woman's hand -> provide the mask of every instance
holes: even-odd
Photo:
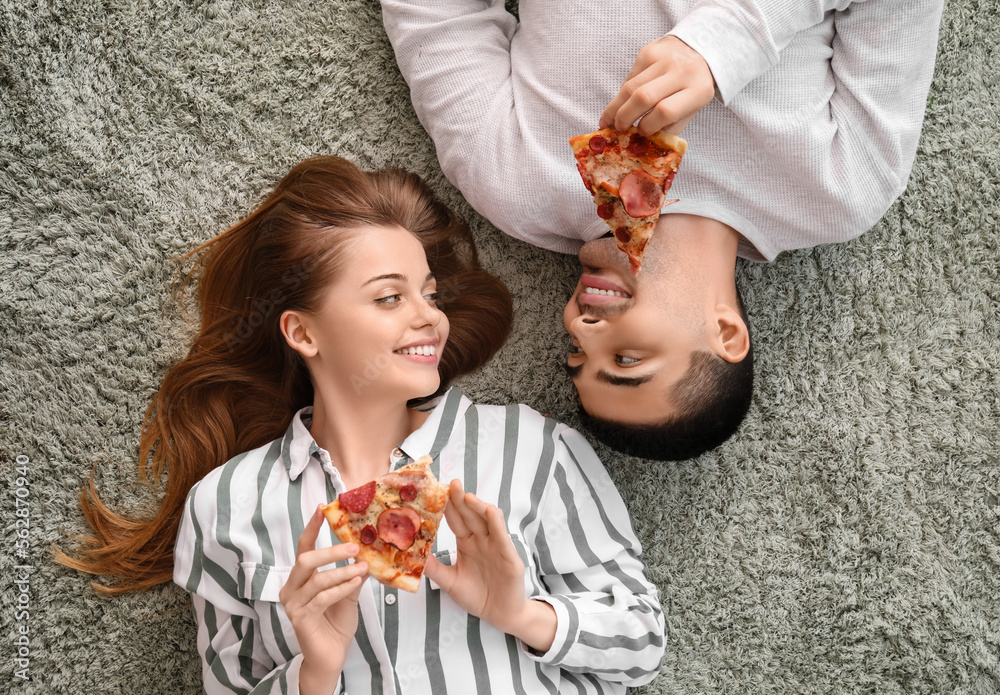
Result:
[[[666,36],[652,42],[641,49],[631,71],[620,89],[601,116],[600,127],[613,127],[621,130],[627,128],[640,118],[638,129],[642,135],[648,136],[662,129],[678,135],[698,111],[714,98],[715,84],[710,68],[700,54],[675,37]]]
[[[431,555],[425,568],[425,576],[433,580],[463,609],[500,630],[519,638],[529,646],[541,652],[548,651],[556,632],[556,617],[554,609],[546,603],[526,599],[524,585],[524,565],[510,538],[502,512],[496,507],[488,504],[471,493],[464,493],[460,481],[452,480],[450,487],[450,504],[446,507],[445,516],[457,539],[458,556],[454,566],[444,566]]]
[[[300,673],[300,691],[305,695],[334,692],[342,670],[347,652],[358,626],[358,598],[367,570],[367,563],[359,562],[339,568],[318,572],[319,567],[356,556],[359,549],[356,544],[341,544],[318,550],[314,547],[324,518],[320,506],[316,510],[298,540],[296,561],[286,582],[279,593],[279,598],[294,629],[303,657]]]

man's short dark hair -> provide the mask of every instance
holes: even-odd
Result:
[[[583,426],[597,439],[611,448],[626,454],[648,459],[668,461],[693,458],[720,445],[736,432],[749,410],[753,391],[753,349],[751,341],[748,353],[741,362],[731,363],[708,351],[693,352],[688,372],[673,386],[670,396],[678,411],[670,420],[658,425],[632,425],[590,416],[580,404],[579,413]],[[749,334],[750,328],[742,300],[737,290],[739,309]]]

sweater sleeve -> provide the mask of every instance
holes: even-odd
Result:
[[[941,0],[866,0],[829,13],[822,22],[829,34],[823,81],[818,79],[818,70],[798,70],[783,61],[816,60],[819,32],[803,31],[806,40],[787,44],[781,64],[749,85],[727,111],[753,134],[746,144],[765,143],[761,159],[773,167],[769,174],[744,169],[730,182],[740,194],[718,203],[732,206],[754,225],[739,229],[755,246],[762,259],[771,260],[781,251],[852,240],[872,228],[906,188],[916,153],[933,72],[942,7]],[[713,175],[725,169],[732,156],[722,146],[712,161]],[[760,185],[749,191],[748,185],[756,176]]]
[[[542,582],[550,593],[535,597],[552,605],[557,615],[557,631],[552,645],[545,654],[531,654],[536,661],[557,665],[566,670],[593,674],[605,680],[635,686],[651,682],[656,675],[665,649],[664,620],[656,589],[645,576],[640,544],[631,527],[628,512],[613,482],[587,441],[577,431],[567,428],[558,435],[552,475],[540,505],[538,530],[533,540]]]
[[[412,102],[418,118],[433,140],[442,169],[446,175],[477,209],[473,176],[475,167],[470,144],[478,141],[496,115],[509,112],[513,105],[511,78],[510,44],[517,25],[516,19],[506,11],[502,0],[440,0],[433,2],[414,0],[382,0],[383,23],[393,48],[399,68],[410,89]]]
[[[852,0],[699,0],[669,33],[682,40],[704,58],[712,71],[720,100],[727,105],[748,83],[778,62],[780,52],[797,33],[820,22],[828,11],[847,9]]]
[[[175,545],[173,581],[191,593],[194,615],[198,628],[197,646],[202,662],[204,691],[209,695],[240,693],[283,695],[298,695],[299,674],[303,657],[298,653],[290,660],[280,664],[271,657],[262,641],[260,618],[251,602],[239,595],[235,573],[237,562],[231,551],[216,543],[213,477],[209,477],[194,486],[188,497]],[[339,683],[336,694],[342,693]]]

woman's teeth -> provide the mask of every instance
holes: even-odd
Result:
[[[585,293],[595,295],[601,295],[621,297],[629,297],[630,295],[618,291],[610,290],[599,289],[591,287],[585,287]]]
[[[397,350],[395,352],[396,354],[409,355],[416,355],[431,356],[436,355],[436,346],[428,345],[412,347]]]

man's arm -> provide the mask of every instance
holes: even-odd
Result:
[[[852,0],[700,0],[674,27],[668,35],[675,36],[700,54],[711,68],[720,100],[727,105],[750,82],[778,62],[780,52],[797,33],[820,22],[828,11],[845,9],[852,4]]]
[[[439,0],[434,2],[415,0],[382,0],[383,21],[401,72],[410,89],[413,106],[421,123],[434,141],[444,174],[469,198],[471,192],[470,171],[476,141],[495,114],[511,110],[513,100],[510,76],[510,42],[517,25],[516,19],[507,12],[502,1]]]
[[[941,0],[871,0],[853,5],[849,10],[836,13],[831,66],[837,84],[830,101],[831,116],[838,127],[839,145],[845,155],[854,157],[854,166],[859,170],[868,165],[877,169],[895,188],[891,202],[905,189],[915,155],[934,69],[938,32],[943,6]],[[859,160],[863,151],[867,161]]]

